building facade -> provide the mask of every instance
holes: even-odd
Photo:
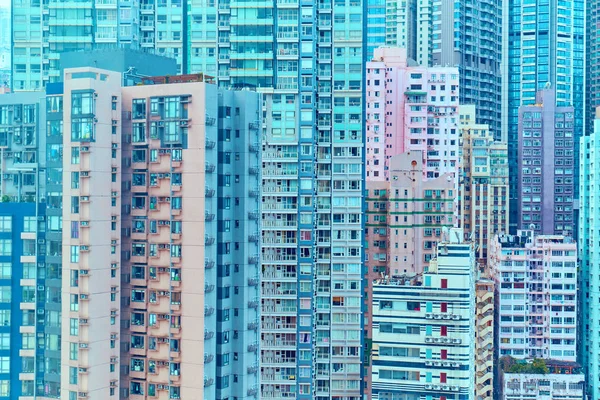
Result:
[[[421,275],[435,255],[436,244],[441,240],[443,227],[452,227],[455,221],[454,202],[456,194],[453,183],[452,175],[448,173],[433,179],[423,179],[423,171],[422,156],[419,151],[412,151],[390,158],[390,182],[375,182],[367,181],[367,206],[366,239],[368,243],[366,261],[370,272],[380,273],[394,277]]]
[[[600,35],[597,34],[597,28],[600,23],[600,4],[597,0],[587,1],[585,11],[586,25],[586,43],[585,56],[586,80],[585,85],[586,89],[585,96],[586,111],[585,118],[585,135],[589,135],[594,132],[594,128],[596,116],[596,109],[600,104],[600,57],[598,53],[600,50]]]
[[[581,340],[578,353],[587,379],[587,391],[594,400],[600,398],[600,383],[598,379],[600,372],[600,358],[597,353],[600,349],[600,344],[597,339],[600,334],[598,323],[600,316],[599,302],[600,298],[597,292],[600,282],[597,272],[600,262],[600,250],[598,240],[598,235],[600,231],[600,197],[597,177],[600,172],[600,114],[596,114],[593,134],[581,138],[580,183],[579,244],[580,273],[579,278],[581,316],[580,318]]]
[[[475,399],[480,400],[492,400],[494,389],[494,370],[495,356],[494,352],[495,348],[494,343],[494,305],[495,301],[494,294],[495,290],[493,280],[489,279],[485,274],[481,274],[479,278],[476,282],[476,320],[475,343]]]
[[[367,181],[365,242],[365,262],[367,267],[365,289],[365,324],[366,340],[370,342],[372,335],[372,314],[373,282],[386,276],[398,279],[417,276],[427,269],[431,259],[435,256],[437,242],[442,239],[442,230],[453,226],[455,220],[454,207],[455,193],[452,174],[448,173],[436,178],[425,180],[423,174],[422,156],[418,150],[391,157],[390,162],[390,181]],[[371,362],[367,354],[366,394],[370,394]]]
[[[518,181],[516,188],[517,203],[520,229],[528,229],[532,226],[535,233],[547,235],[555,234],[576,235],[574,218],[575,174],[575,139],[574,121],[575,115],[573,107],[556,107],[554,97],[554,89],[544,89],[538,93],[536,105],[520,106],[519,111],[519,131],[517,171]]]
[[[62,251],[49,240],[51,230],[59,227],[50,226],[50,221],[46,220],[47,200],[45,189],[47,185],[47,174],[44,168],[46,161],[46,130],[45,115],[46,105],[44,93],[33,92],[0,95],[0,185],[2,232],[2,319],[0,328],[3,342],[0,398],[17,399],[32,396],[43,399],[59,398],[60,392],[60,333],[61,272],[60,265],[52,262]],[[57,148],[56,157],[62,154]]]
[[[531,231],[519,231],[516,236],[500,235],[491,245],[489,258],[490,266],[496,285],[496,306],[498,337],[497,347],[498,356],[510,356],[517,359],[531,359],[536,358],[576,362],[577,320],[577,244],[570,238],[558,235],[536,235]]]
[[[275,357],[281,347],[265,340],[262,346],[263,374],[276,376],[263,385],[263,398],[279,397],[281,393],[293,393],[301,399],[343,396],[353,399],[360,396],[362,341],[361,311],[362,305],[362,205],[364,149],[364,74],[367,2],[358,0],[320,1],[317,7],[293,1],[263,2],[196,2],[183,7],[180,1],[118,4],[114,0],[77,3],[82,10],[60,10],[60,3],[35,4],[18,12],[25,22],[14,27],[13,53],[14,87],[21,90],[36,87],[59,79],[57,51],[127,46],[177,58],[180,72],[202,72],[214,76],[221,87],[254,88],[265,93],[264,114],[266,122],[262,128],[258,117],[253,129],[262,129],[263,163],[262,180],[253,190],[263,189],[262,203],[274,207],[261,215],[263,226],[262,258],[265,275],[262,280],[265,292],[280,284],[279,278],[273,278],[266,272],[284,265],[293,269],[290,285],[296,284],[301,290],[288,298],[312,302],[310,310],[298,309],[294,315],[279,310],[262,312],[262,328],[267,335],[281,334],[281,323],[299,337],[310,337],[310,344],[294,339],[287,357]],[[345,347],[345,355],[334,355],[329,335],[339,330],[352,331],[352,343]],[[339,291],[340,297],[352,299],[334,313],[330,294]],[[295,237],[283,254],[279,242],[269,236]],[[42,39],[43,17],[48,12],[49,40]],[[342,362],[346,369],[329,374],[327,365]],[[332,276],[347,282],[343,289],[332,288]],[[334,321],[330,316],[341,313],[353,315],[342,322]],[[323,354],[313,359],[311,349],[318,346]],[[96,19],[88,17],[91,9],[102,10]],[[282,368],[291,368],[293,373],[272,374]],[[325,324],[317,328],[317,320],[330,321]],[[309,265],[311,273],[298,273]],[[337,10],[338,18],[333,18],[334,3]],[[98,44],[100,36],[108,43]]]
[[[426,1],[408,0],[401,2],[388,2],[386,8],[386,41],[380,45],[397,46],[407,49],[409,57],[425,67],[442,66],[458,67],[460,77],[459,104],[474,104],[477,109],[476,122],[488,125],[494,137],[500,140],[501,107],[501,91],[500,68],[502,42],[500,29],[502,16],[501,3],[497,0],[488,0],[473,2],[464,0],[449,2],[441,0]],[[371,30],[372,23],[368,20],[368,29]]]
[[[247,186],[258,185],[258,132],[250,128],[259,110],[259,95],[251,92],[228,92],[191,77],[169,84],[166,78],[150,79],[153,84],[123,88],[121,74],[92,68],[66,70],[63,97],[64,146],[66,157],[63,164],[65,200],[62,219],[69,228],[63,230],[63,295],[62,398],[167,398],[252,396],[258,393],[258,213],[258,196],[251,197]]]
[[[579,365],[575,363],[559,363],[552,360],[547,362],[548,373],[535,373],[523,372],[519,373],[503,372],[502,371],[499,400],[524,400],[533,398],[545,400],[561,399],[578,400],[585,400],[589,394],[586,390],[585,383],[585,378]]]
[[[520,210],[518,206],[519,164],[519,108],[523,105],[534,105],[537,101],[537,91],[542,89],[549,83],[556,92],[555,103],[556,107],[567,107],[572,106],[574,115],[571,123],[576,140],[583,134],[585,89],[584,84],[584,7],[587,3],[582,0],[567,2],[552,0],[543,5],[528,4],[519,0],[503,1],[502,36],[502,67],[501,75],[507,77],[502,83],[502,128],[503,140],[509,144],[511,211],[511,234],[520,228]],[[579,158],[577,145],[575,152],[575,159]],[[578,179],[578,164],[574,169]]]
[[[508,233],[509,227],[508,160],[506,143],[495,141],[487,125],[475,123],[475,106],[460,106],[460,120],[462,147],[462,166],[463,174],[460,181],[459,214],[458,224],[465,231],[465,239],[469,238],[477,245],[476,254],[479,261],[485,266],[487,255],[488,243],[497,233]]]
[[[373,285],[373,340],[372,363],[372,399],[392,399],[402,396],[407,399],[418,399],[422,396],[474,399],[475,389],[475,345],[473,339],[475,335],[475,259],[473,245],[463,241],[463,233],[459,230],[450,229],[437,247],[436,257],[422,275],[411,279],[380,279]]]
[[[393,156],[409,151],[419,150],[423,157],[424,177],[429,179],[438,177],[450,171],[457,177],[460,163],[459,152],[459,77],[457,68],[413,66],[407,57],[405,48],[377,48],[372,61],[367,63],[367,117],[366,121],[367,147],[367,180],[378,181],[389,179],[389,159]]]

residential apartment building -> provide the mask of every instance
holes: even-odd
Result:
[[[445,230],[445,235],[438,246],[435,258],[424,273],[411,279],[381,279],[375,282],[373,288],[372,399],[389,399],[403,397],[407,399],[419,399],[423,395],[435,398],[454,398],[475,399],[475,344],[473,340],[476,328],[475,315],[475,258],[473,245],[463,241],[464,234],[459,229]]]
[[[586,33],[585,66],[586,70],[585,95],[585,102],[586,106],[585,113],[585,135],[589,135],[593,133],[596,116],[596,109],[600,104],[600,57],[598,54],[600,50],[600,35],[597,34],[597,27],[600,22],[600,2],[597,0],[586,1],[585,15],[586,21]]]
[[[259,110],[259,96],[251,91],[229,92],[190,76],[176,79],[170,84],[167,78],[146,79],[146,85],[123,88],[121,74],[89,67],[65,70],[64,98],[64,192],[68,192],[62,218],[68,229],[63,229],[63,303],[62,396],[106,399],[111,397],[206,398],[255,396],[258,392],[258,206],[258,196],[250,197],[249,187],[258,184],[259,154],[257,131],[252,128]]]
[[[386,8],[386,45],[402,47],[408,49],[408,57],[416,61],[422,66],[449,66],[458,68],[460,77],[459,104],[474,104],[477,109],[477,123],[487,124],[495,138],[500,139],[501,107],[500,53],[502,47],[500,25],[502,14],[500,2],[496,0],[470,1],[462,0],[450,2],[441,0],[426,1],[408,0],[400,2],[388,2]],[[367,20],[368,28],[371,31],[371,21]]]
[[[367,3],[359,0],[333,1],[324,0],[304,6],[294,2],[260,3],[232,3],[231,8],[230,63],[230,82],[233,86],[254,85],[267,94],[265,98],[262,150],[262,282],[261,399],[294,397],[300,400],[326,400],[332,398],[358,399],[362,397],[363,318],[362,255],[364,220],[362,214],[362,199],[364,191],[364,92],[363,73],[366,8]],[[336,18],[331,15],[335,4]]]
[[[494,389],[494,367],[495,363],[494,344],[494,306],[495,300],[494,295],[495,289],[493,281],[480,271],[480,275],[476,282],[476,319],[475,342],[475,399],[480,400],[492,400]]]
[[[419,151],[411,151],[391,158],[390,166],[390,182],[375,182],[367,181],[367,207],[366,238],[368,243],[366,261],[370,272],[385,274],[394,277],[419,275],[424,271],[435,254],[436,243],[441,240],[443,227],[452,227],[455,220],[454,206],[455,194],[452,175],[448,173],[436,178],[427,180],[423,179],[423,171],[422,156]]]
[[[600,317],[600,296],[597,290],[600,286],[598,271],[600,264],[600,246],[599,242],[600,222],[600,201],[598,181],[600,170],[600,109],[598,109],[594,123],[594,131],[591,135],[582,137],[580,145],[582,151],[580,161],[580,198],[579,231],[578,237],[580,266],[579,282],[580,294],[580,322],[579,327],[581,334],[578,352],[587,380],[587,391],[594,400],[600,398],[600,359],[598,355],[600,350],[600,343],[597,339],[600,335],[599,321]]]
[[[452,174],[448,173],[436,178],[425,180],[423,176],[424,165],[420,151],[411,151],[390,158],[390,181],[367,181],[365,242],[365,261],[367,268],[365,292],[365,329],[367,342],[372,338],[372,312],[373,282],[386,276],[401,279],[418,275],[427,269],[431,259],[435,257],[436,246],[442,237],[442,230],[453,226],[455,219],[454,208],[455,192]],[[367,358],[366,395],[370,394],[370,358]]]
[[[262,343],[263,373],[275,377],[271,380],[263,379],[263,398],[295,395],[300,399],[318,399],[341,396],[354,400],[360,396],[362,341],[361,313],[363,290],[355,281],[362,279],[362,211],[364,139],[363,63],[365,59],[367,1],[356,0],[337,1],[321,0],[316,7],[287,0],[269,3],[251,2],[198,2],[182,8],[182,2],[144,2],[132,5],[99,0],[92,3],[94,10],[106,8],[108,12],[95,20],[94,27],[107,26],[107,41],[143,49],[176,58],[181,72],[201,72],[214,76],[221,87],[254,88],[264,93],[263,160],[262,180],[253,190],[264,189],[263,204],[272,203],[270,211],[262,213],[263,228],[262,267],[265,272],[262,281],[265,293],[281,285],[281,279],[267,275],[284,265],[292,270],[289,285],[299,287],[287,300],[309,301],[311,311],[299,308],[294,315],[278,310],[261,312],[264,335],[281,334],[281,326],[286,326],[289,333],[301,333],[293,338],[285,357],[278,357],[281,347],[266,340]],[[50,34],[49,44],[38,35],[28,35],[28,31],[42,31],[41,14],[60,6],[51,3],[20,11],[30,23],[15,26],[14,54],[22,54],[12,62],[20,65],[14,79],[15,87],[27,89],[57,79],[57,64],[49,60],[47,74],[42,63],[57,51],[98,48],[96,32],[90,41],[87,27],[73,29],[57,17],[51,16],[48,23],[57,36],[67,32],[73,36],[63,40]],[[350,331],[353,338],[343,350],[344,355],[335,354],[329,338],[333,331]],[[282,250],[280,243],[269,236],[290,237],[290,248]],[[351,299],[334,312],[332,297]],[[342,363],[345,370],[329,373],[328,365]],[[332,279],[345,281],[343,290],[333,286]],[[332,319],[332,314],[349,314],[351,319]],[[91,21],[83,10],[82,25]],[[314,359],[312,348],[322,348]],[[90,9],[90,1],[78,5]],[[300,342],[299,338],[310,338],[310,343]],[[298,273],[307,266],[311,273]],[[141,27],[136,39],[136,23]],[[334,4],[338,19],[332,16]],[[258,118],[254,127],[261,128]],[[118,26],[118,35],[111,29]]]
[[[463,175],[460,181],[459,212],[460,217],[457,224],[464,229],[466,239],[470,238],[477,246],[476,253],[478,260],[486,266],[488,243],[497,233],[508,233],[509,227],[508,161],[506,143],[495,141],[487,125],[475,123],[476,115],[474,106],[460,106],[460,134],[462,142],[462,165]]]
[[[558,235],[535,235],[533,231],[518,231],[517,236],[501,235],[491,245],[489,257],[491,270],[496,284],[496,301],[498,338],[497,349],[499,356],[510,356],[517,359],[529,359],[538,358],[572,362],[576,361],[577,319],[577,245],[571,238]]]
[[[425,67],[413,65],[407,57],[406,49],[385,47],[376,49],[372,61],[367,63],[367,85],[366,89],[367,117],[366,121],[367,147],[366,179],[372,181],[389,179],[389,159],[393,156],[409,151],[421,150],[424,166],[423,177],[429,179],[438,177],[449,172],[458,176],[460,162],[459,151],[459,77],[457,68],[443,67]]]
[[[545,362],[547,373],[538,373],[529,371],[525,372],[517,372],[502,371],[499,400],[524,400],[534,398],[544,400],[564,399],[573,400],[583,400],[587,398],[588,394],[586,390],[584,375],[581,372],[581,368],[577,363],[562,362],[558,362],[554,360],[549,360]]]
[[[550,0],[544,4],[532,4],[518,0],[503,1],[502,36],[502,67],[501,76],[508,77],[502,81],[502,128],[503,140],[509,144],[511,212],[511,233],[515,233],[517,229],[522,229],[520,223],[521,210],[518,205],[520,175],[519,158],[519,108],[523,105],[532,105],[537,103],[537,91],[544,88],[549,82],[556,92],[555,103],[557,107],[573,107],[573,117],[567,128],[573,128],[575,141],[583,134],[585,89],[584,84],[584,7],[588,2],[581,0],[566,2],[555,0]],[[574,198],[578,198],[578,185],[576,181]],[[576,180],[578,178],[578,164],[574,167]],[[577,143],[574,158],[579,159]]]
[[[10,82],[11,62],[10,58],[11,54],[11,15],[10,8],[0,6],[0,88],[7,86]]]
[[[36,397],[42,399],[58,398],[60,394],[60,307],[61,295],[60,290],[61,268],[52,261],[62,250],[49,241],[49,233],[53,227],[46,223],[46,175],[43,170],[47,155],[45,150],[46,136],[45,112],[46,106],[44,93],[34,92],[0,95],[0,195],[2,202],[0,206],[1,277],[0,316],[0,399],[16,399]]]
[[[550,235],[554,234],[577,235],[574,230],[575,160],[575,149],[574,110],[573,106],[557,107],[554,98],[554,90],[549,88],[539,91],[536,104],[519,107],[518,165],[517,202],[520,229],[532,229],[538,234]]]

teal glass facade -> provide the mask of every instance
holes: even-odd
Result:
[[[517,202],[518,112],[519,106],[534,104],[536,92],[550,84],[556,91],[556,107],[573,106],[575,114],[574,124],[575,138],[575,160],[579,159],[579,152],[578,138],[583,134],[584,112],[584,1],[537,0],[510,0],[503,3],[503,76],[508,77],[503,81],[502,98],[503,114],[502,129],[503,137],[509,144],[511,231],[516,229],[520,211]],[[579,167],[576,163],[566,168],[572,168],[577,180]],[[577,198],[579,185],[575,182],[575,198]]]

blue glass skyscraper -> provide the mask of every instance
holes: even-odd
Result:
[[[510,206],[511,218],[511,230],[515,230],[520,210],[516,202],[517,194],[518,107],[522,105],[534,104],[536,92],[549,85],[556,90],[556,106],[573,106],[575,113],[574,128],[576,137],[564,138],[565,141],[575,141],[575,160],[577,160],[579,147],[577,138],[583,134],[584,114],[584,0],[565,1],[555,0],[510,0],[503,3],[503,70],[501,75],[505,78],[502,83],[502,129],[503,139],[508,141],[509,149],[510,183],[511,202]],[[574,171],[575,177],[579,177],[577,164],[564,166]],[[577,197],[577,193],[564,193],[573,201]],[[541,185],[541,176],[539,182],[532,182],[534,188]],[[579,186],[575,181],[575,192]]]

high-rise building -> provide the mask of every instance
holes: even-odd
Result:
[[[585,114],[585,134],[589,135],[594,132],[594,128],[596,116],[596,109],[600,104],[600,36],[597,31],[600,21],[600,1],[596,0],[588,0],[586,3],[586,26],[586,40],[585,59],[586,63],[585,102],[586,107]],[[582,147],[581,151],[584,151]]]
[[[123,88],[121,74],[93,68],[66,69],[63,95],[64,147],[63,176],[65,197],[63,241],[62,352],[62,396],[106,399],[121,397],[214,398],[258,394],[258,262],[259,196],[250,197],[249,188],[258,184],[259,152],[257,131],[253,128],[260,105],[258,94],[249,91],[229,92],[191,77],[146,79],[146,85]]]
[[[565,234],[569,236],[577,235],[574,229],[574,184],[575,170],[574,143],[575,139],[573,106],[557,107],[554,98],[554,90],[546,89],[538,92],[536,104],[519,107],[517,175],[519,180],[516,186],[518,221],[519,229],[532,229],[538,234]]]
[[[374,280],[387,276],[396,279],[418,275],[425,271],[435,254],[437,242],[442,239],[442,230],[453,226],[454,217],[454,202],[456,195],[453,176],[449,173],[430,179],[423,179],[423,163],[420,151],[412,151],[390,158],[390,181],[367,181],[367,206],[365,234],[365,261],[367,268],[365,288],[365,324],[366,340],[372,339],[372,297]],[[367,358],[366,395],[370,395],[371,363]]]
[[[492,400],[494,388],[494,367],[495,363],[494,352],[494,281],[488,278],[486,273],[481,273],[476,282],[476,319],[475,342],[475,399],[480,400]]]
[[[460,104],[474,104],[477,108],[477,122],[489,125],[493,135],[499,140],[501,117],[500,98],[501,94],[500,65],[501,43],[500,22],[502,17],[500,2],[496,0],[470,1],[461,0],[455,1],[434,0],[428,1],[409,0],[400,2],[388,2],[386,9],[386,41],[381,45],[399,46],[407,49],[409,58],[416,60],[421,66],[449,66],[458,68],[460,77]],[[375,21],[371,22],[370,16],[367,22],[369,31],[375,28]]]
[[[455,221],[454,202],[456,195],[452,174],[448,173],[432,179],[423,179],[423,171],[422,156],[419,151],[412,151],[393,157],[390,161],[390,180],[386,182],[367,181],[367,204],[366,239],[368,244],[366,262],[370,271],[395,277],[419,275],[424,271],[435,254],[436,243],[442,238],[442,228],[452,227]]]
[[[475,123],[475,106],[460,106],[460,128],[462,143],[462,166],[463,174],[460,178],[459,216],[458,225],[463,228],[466,238],[470,238],[476,245],[476,257],[482,264],[486,265],[488,243],[497,233],[508,233],[509,214],[508,173],[507,144],[495,141],[487,125]]]
[[[530,359],[537,358],[576,362],[577,318],[577,245],[571,238],[559,235],[535,235],[533,231],[520,231],[516,236],[508,235],[500,235],[491,244],[489,257],[490,269],[496,283],[497,347],[498,356],[508,356],[518,359]]]
[[[519,183],[519,108],[523,105],[534,105],[537,101],[537,91],[544,88],[548,83],[556,91],[555,106],[560,107],[573,106],[575,115],[570,123],[577,140],[583,134],[584,100],[584,7],[587,1],[579,0],[565,2],[557,0],[550,0],[543,4],[531,4],[517,0],[503,1],[502,36],[503,34],[502,63],[502,76],[507,78],[502,81],[502,128],[503,140],[509,144],[511,233],[515,233],[520,226],[520,207],[518,207]],[[578,165],[575,165],[575,176],[578,180]],[[575,151],[575,160],[579,159],[577,145]]]
[[[597,380],[600,373],[600,343],[598,339],[600,335],[600,294],[597,289],[600,285],[600,279],[598,268],[600,268],[600,245],[599,241],[600,223],[600,186],[597,178],[600,174],[600,108],[597,108],[596,118],[594,122],[594,131],[591,135],[582,137],[580,144],[581,153],[580,164],[580,198],[579,231],[578,239],[580,266],[581,270],[579,277],[581,319],[579,327],[581,334],[579,350],[580,361],[584,369],[588,382],[587,391],[594,400],[600,398],[600,387]]]
[[[474,399],[475,389],[475,301],[475,260],[473,244],[463,241],[464,234],[459,230],[451,229],[445,233],[436,250],[436,257],[422,275],[409,279],[379,279],[373,287],[372,398],[384,400],[402,396],[409,398],[418,398],[423,395],[437,398],[451,396],[457,398]]]
[[[364,190],[364,71],[366,31],[366,0],[321,0],[304,6],[292,1],[278,1],[271,15],[273,3],[231,2],[231,21],[230,80],[233,85],[252,84],[266,92],[262,141],[262,284],[261,399],[294,397],[300,400],[323,400],[342,397],[349,400],[362,399],[363,307],[362,263],[363,227],[362,201]],[[277,23],[273,23],[276,11]]]
[[[441,67],[426,67],[414,65],[407,57],[405,48],[377,48],[372,61],[367,63],[367,123],[367,153],[366,176],[368,181],[389,180],[389,159],[393,156],[409,151],[419,150],[423,157],[423,177],[429,179],[438,177],[450,171],[457,178],[460,164],[459,151],[459,77],[457,68]]]
[[[60,288],[61,266],[52,261],[63,251],[48,240],[51,230],[60,227],[46,225],[46,176],[43,170],[47,157],[59,157],[59,152],[48,154],[46,150],[45,95],[41,92],[0,95],[0,219],[0,339],[0,398],[7,399],[27,397],[36,397],[42,399],[57,399],[60,394],[60,307],[61,297]]]
[[[0,89],[10,84],[11,60],[11,15],[10,8],[0,6]]]
[[[323,0],[307,6],[292,0],[272,2],[198,2],[182,8],[180,1],[162,2],[145,1],[136,6],[117,4],[116,0],[97,0],[77,4],[83,8],[102,11],[102,18],[88,19],[85,9],[77,20],[95,27],[106,26],[111,45],[128,45],[177,58],[182,72],[201,72],[215,76],[221,87],[254,88],[265,93],[262,144],[262,180],[252,191],[263,189],[262,236],[262,288],[265,301],[286,299],[302,305],[291,310],[275,307],[261,313],[263,336],[261,350],[263,379],[262,398],[276,398],[286,396],[320,400],[340,396],[355,400],[361,393],[362,327],[362,205],[364,152],[364,74],[367,2],[359,0]],[[98,33],[91,40],[87,38],[88,27],[71,26],[71,9],[65,21],[59,3],[39,4],[21,12],[30,23],[15,27],[14,51],[23,55],[13,63],[20,74],[12,79],[19,88],[34,87],[44,81],[57,79],[58,73],[42,72],[42,65],[48,65],[49,71],[58,69],[57,62],[43,63],[58,51],[82,49],[80,45],[70,44],[71,37],[86,48],[97,48]],[[48,46],[40,36],[21,34],[39,26],[47,7],[51,15],[48,24],[51,32]],[[289,268],[290,278],[284,282],[275,276],[282,267]],[[332,337],[342,331],[349,333],[342,343]],[[288,343],[284,351],[278,341],[283,333]],[[329,365],[340,364],[344,367],[331,372]],[[289,241],[287,248],[280,245],[280,237]],[[262,129],[258,117],[252,129]],[[76,35],[60,41],[63,33]],[[334,4],[337,11],[333,19]]]

